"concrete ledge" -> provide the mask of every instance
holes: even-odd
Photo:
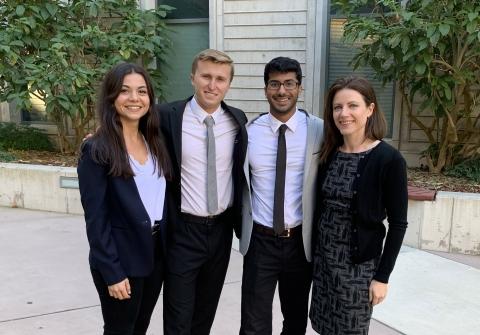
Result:
[[[409,225],[403,244],[420,249],[475,255],[480,255],[480,194],[472,193],[446,192],[438,192],[434,201],[420,201],[409,199],[408,219]]]
[[[411,189],[409,204],[408,219],[409,225],[405,237],[404,244],[420,249],[476,255],[480,255],[480,194],[448,192],[438,192],[436,198],[431,192],[424,193]],[[83,214],[79,191],[75,188],[77,175],[76,168],[6,163],[0,163],[0,206],[23,208],[74,214]]]
[[[83,214],[83,210],[80,201],[80,195],[78,189],[61,187],[60,182],[60,177],[77,179],[76,168],[36,165],[5,163],[0,163],[0,185],[2,185],[0,192],[0,206],[15,207],[40,210],[74,214]]]

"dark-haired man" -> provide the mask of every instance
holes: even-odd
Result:
[[[240,243],[240,251],[245,256],[244,260],[242,284],[241,335],[272,334],[272,306],[275,289],[278,282],[281,308],[284,317],[282,334],[298,335],[305,334],[308,317],[308,300],[311,283],[312,268],[311,263],[311,237],[314,201],[314,189],[317,172],[318,157],[322,136],[322,120],[297,107],[297,101],[302,89],[302,71],[298,61],[285,57],[277,57],[267,64],[264,72],[265,92],[271,111],[251,121],[248,126],[248,159],[244,166],[245,175],[250,173],[250,185],[244,189],[242,233]]]

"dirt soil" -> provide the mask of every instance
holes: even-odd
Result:
[[[409,169],[408,173],[409,185],[416,186],[432,190],[441,191],[480,193],[480,183],[476,183],[470,180],[451,177],[440,174],[433,174],[417,169]],[[77,163],[77,155],[54,152],[28,151],[10,151],[17,158],[16,163],[32,164],[36,164],[56,166],[75,167]]]

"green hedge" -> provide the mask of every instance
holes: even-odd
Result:
[[[11,123],[0,122],[0,150],[16,149],[17,150],[30,150],[53,151],[54,148],[47,135],[43,130],[26,125]]]
[[[451,168],[444,173],[449,176],[465,178],[469,179],[475,182],[480,182],[480,157],[475,157],[477,158],[472,158],[464,161],[455,165]]]
[[[15,160],[16,158],[13,154],[0,150],[0,162],[10,162]]]

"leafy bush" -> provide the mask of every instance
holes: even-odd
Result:
[[[16,159],[16,157],[10,153],[9,152],[1,151],[0,149],[0,162],[10,162]]]
[[[446,175],[456,177],[461,177],[470,179],[476,182],[480,182],[480,156],[475,158],[469,159],[457,164],[445,172]]]
[[[95,95],[99,83],[107,71],[121,61],[137,62],[143,64],[151,75],[156,89],[157,96],[161,97],[161,89],[165,79],[161,72],[163,67],[156,64],[165,64],[167,60],[166,52],[171,44],[166,35],[167,28],[164,19],[171,7],[162,4],[151,10],[141,10],[138,0],[78,0],[74,1],[0,0],[0,101],[16,102],[17,108],[31,109],[31,95],[44,102],[49,119],[56,123],[59,131],[58,143],[62,152],[73,152],[78,148],[90,123],[94,118]],[[69,128],[74,129],[74,138],[71,142]]]
[[[480,98],[478,87],[480,79],[480,0],[468,1],[447,0],[443,1],[421,0],[396,1],[392,0],[335,0],[330,2],[348,16],[344,32],[345,41],[363,44],[352,60],[354,68],[367,65],[373,69],[377,77],[385,83],[395,81],[400,93],[404,110],[409,119],[415,127],[423,132],[432,147],[423,153],[430,172],[439,173],[452,166],[459,159],[471,159],[480,149],[479,135],[480,125],[478,121],[477,102]],[[433,113],[433,119],[426,117],[425,112]],[[369,7],[371,15],[362,14]]]
[[[0,149],[7,150],[7,149],[28,150],[34,150],[53,151],[53,146],[48,137],[44,132],[45,131],[26,125],[20,125],[13,123],[0,122]]]

